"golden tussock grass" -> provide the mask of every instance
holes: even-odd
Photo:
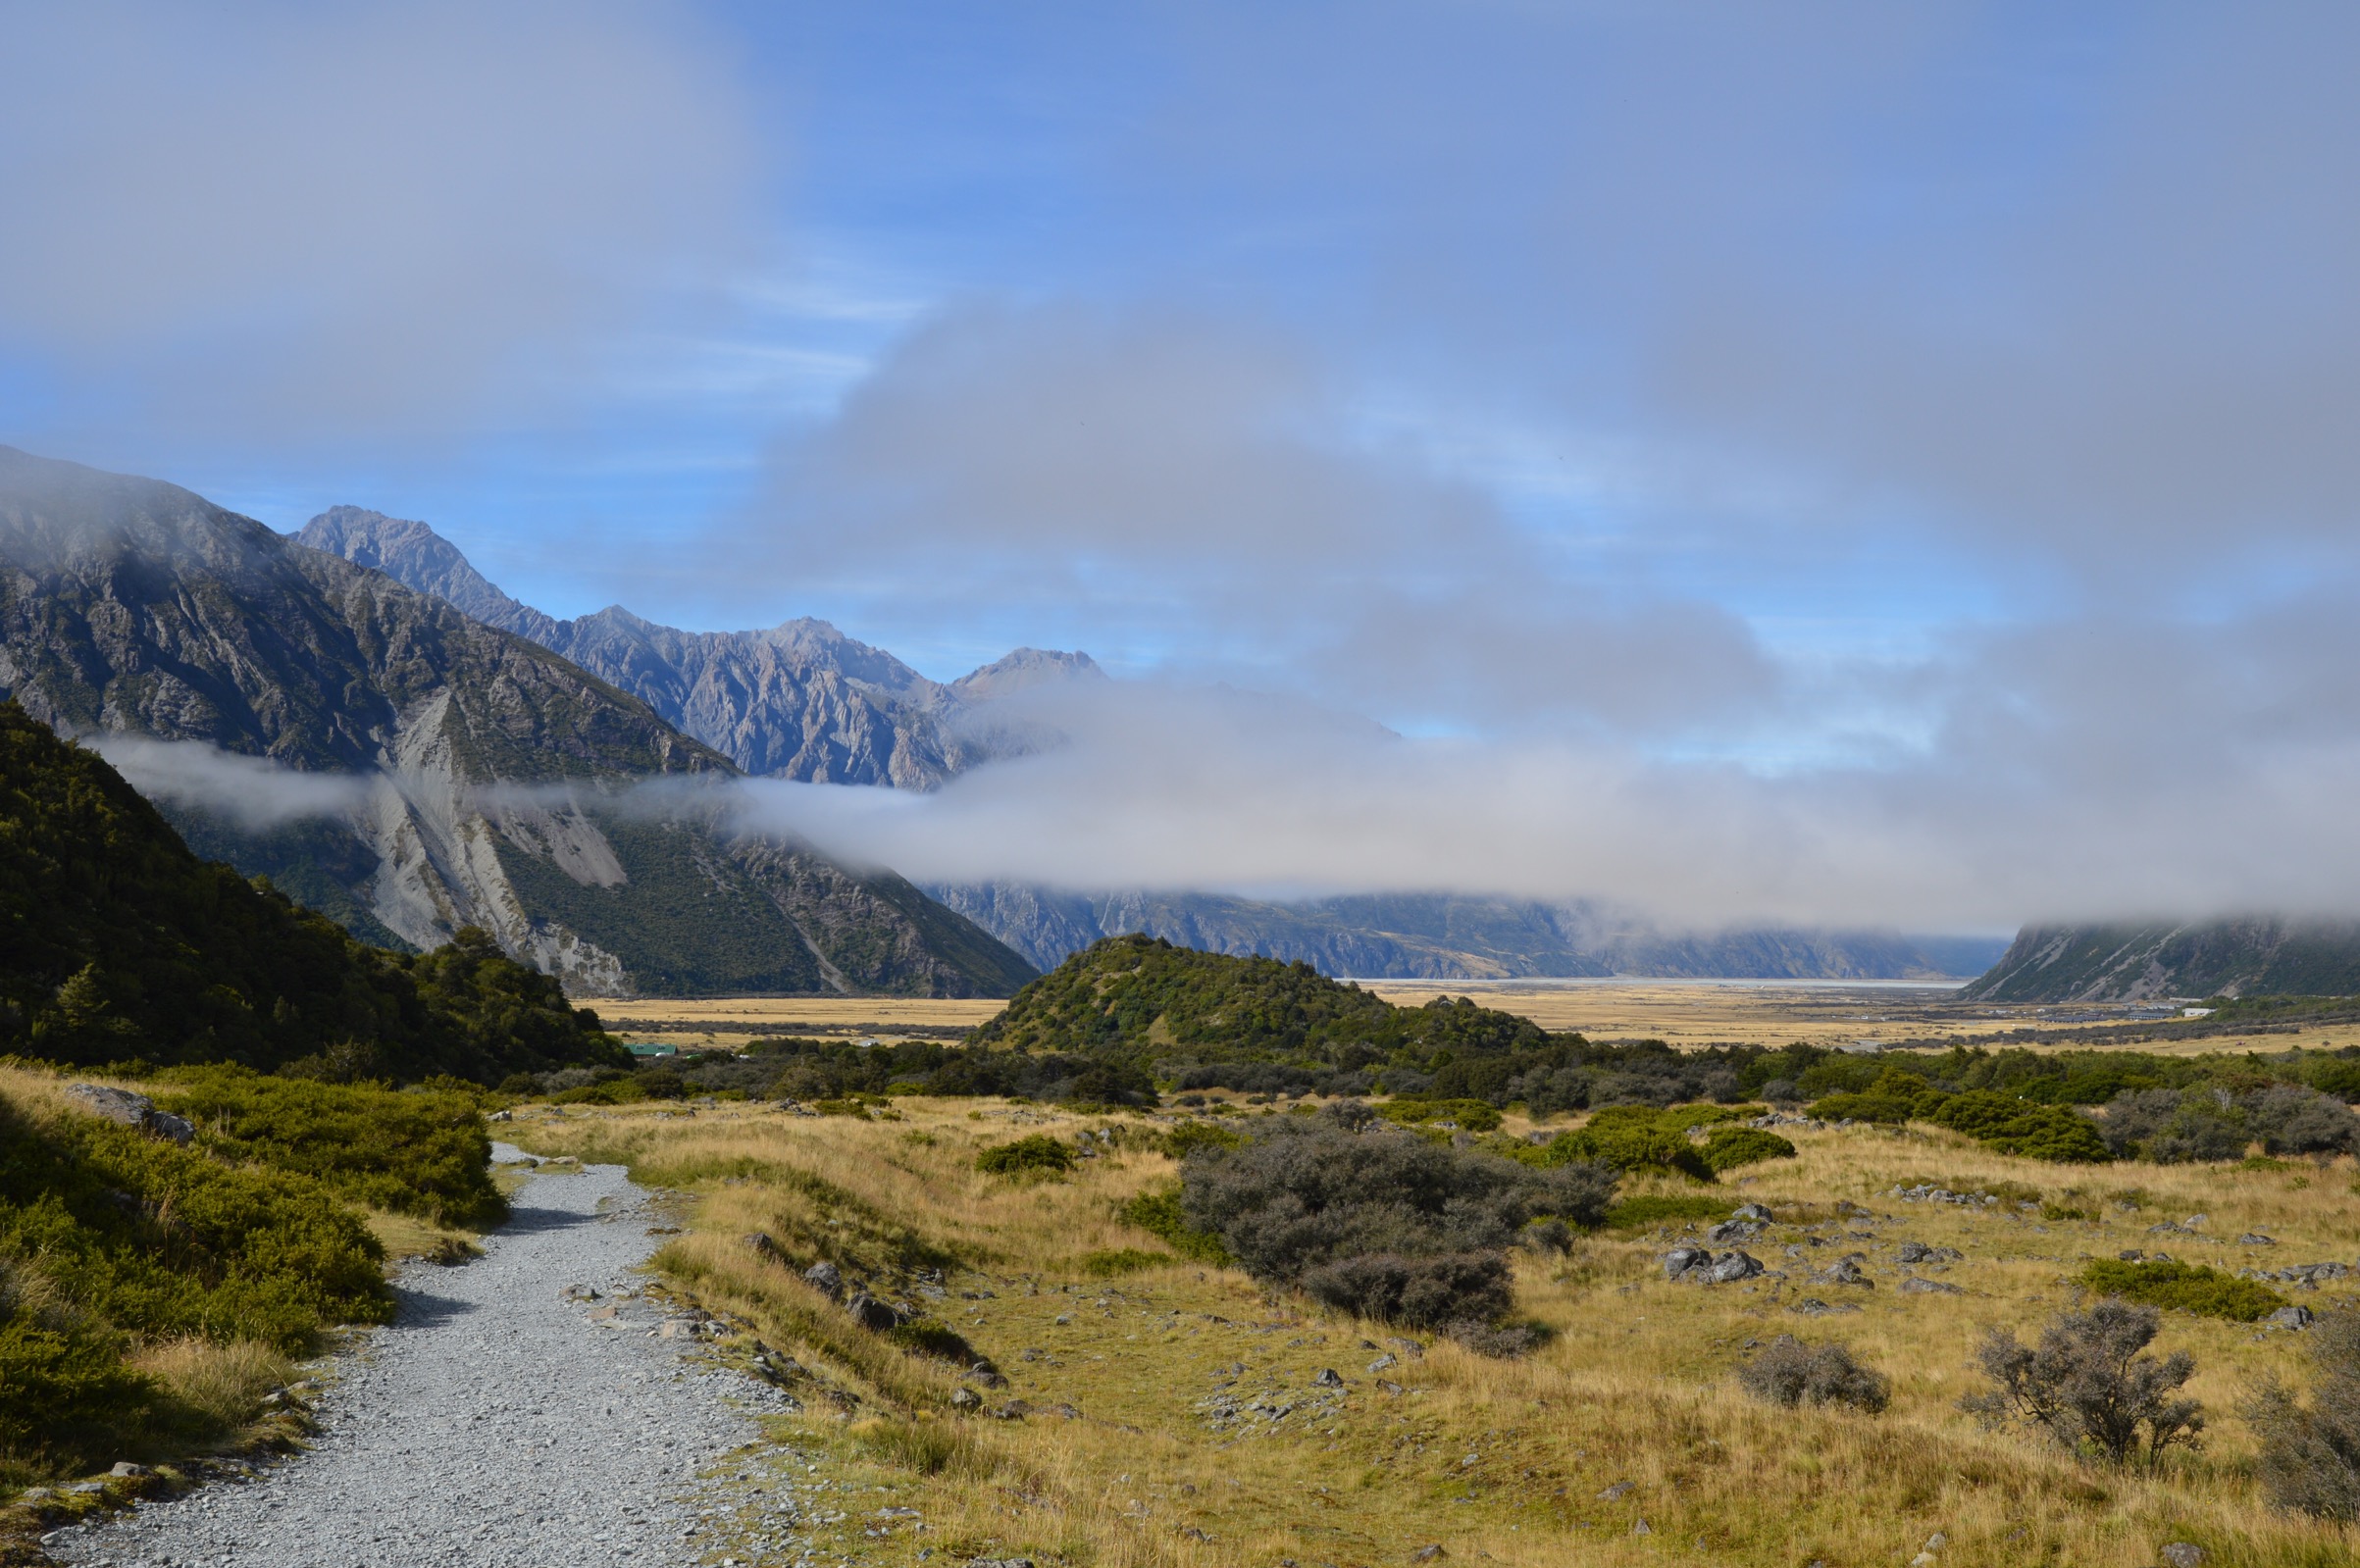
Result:
[[[2301,1377],[2294,1336],[2170,1313],[2157,1350],[2190,1349],[2211,1422],[2205,1447],[2154,1476],[2088,1468],[2018,1432],[1986,1432],[1957,1409],[1977,1338],[1996,1325],[2027,1335],[2078,1295],[2072,1279],[2084,1259],[2138,1246],[2224,1265],[2351,1258],[2360,1234],[2350,1163],[2277,1171],[2052,1166],[1996,1155],[1944,1133],[1804,1132],[1801,1158],[1742,1172],[1723,1193],[1817,1217],[1853,1203],[1873,1212],[1813,1245],[1781,1227],[1752,1248],[1795,1279],[1708,1288],[1665,1282],[1657,1259],[1674,1235],[1586,1238],[1565,1260],[1519,1259],[1518,1309],[1554,1333],[1529,1358],[1487,1361],[1443,1340],[1372,1373],[1392,1334],[1269,1293],[1237,1272],[1176,1262],[1102,1282],[1086,1272],[1090,1252],[1159,1245],[1115,1218],[1123,1198],[1174,1177],[1171,1161],[1138,1147],[1085,1162],[1070,1180],[1018,1185],[973,1172],[978,1148],[1023,1132],[1125,1125],[1123,1121],[914,1098],[889,1123],[715,1108],[691,1119],[621,1110],[519,1123],[514,1136],[537,1149],[631,1162],[642,1180],[693,1193],[691,1227],[655,1260],[679,1290],[736,1316],[858,1398],[850,1413],[814,1396],[789,1436],[831,1446],[850,1473],[923,1514],[926,1531],[847,1538],[867,1562],[916,1562],[918,1550],[1120,1565],[1399,1563],[1429,1544],[1456,1558],[1508,1563],[1905,1563],[1938,1531],[1945,1568],[2034,1563],[2147,1568],[2168,1540],[2202,1543],[2212,1565],[2349,1563],[2351,1541],[2267,1510],[2252,1478],[2252,1441],[2233,1408],[2259,1376]],[[1031,1413],[1019,1421],[954,1414],[960,1372],[861,1330],[797,1276],[821,1257],[909,1297],[916,1270],[941,1269],[944,1292],[928,1310],[997,1363]],[[1894,1381],[1886,1413],[1770,1409],[1741,1397],[1730,1375],[1752,1345],[1786,1333],[1842,1340]],[[2101,1218],[2044,1223],[2035,1211],[1899,1202],[1891,1188],[2019,1183]],[[1930,1272],[1965,1294],[1900,1294],[1891,1244],[1905,1239],[1959,1248],[1965,1259]],[[1851,1250],[1867,1254],[1875,1289],[1805,1284],[1801,1274]],[[2149,1225],[2201,1212],[2218,1242],[2146,1234]],[[1861,1309],[1815,1319],[1787,1310],[1804,1294]],[[767,1260],[744,1238],[769,1236],[786,1260]],[[2274,1248],[2234,1245],[2247,1230],[2276,1236]],[[1340,1393],[1312,1382],[1327,1367],[1344,1375]]]

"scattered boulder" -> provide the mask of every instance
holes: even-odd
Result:
[[[1424,1562],[1448,1556],[1447,1550],[1437,1542],[1420,1548],[1411,1554],[1411,1561]]]
[[[1718,1284],[1734,1283],[1763,1273],[1765,1266],[1760,1260],[1740,1249],[1716,1259],[1705,1273],[1707,1283]]]
[[[894,1305],[860,1290],[853,1292],[845,1302],[846,1310],[863,1327],[876,1332],[888,1332],[908,1322],[908,1315]]]
[[[1873,1282],[1868,1278],[1862,1267],[1863,1257],[1859,1254],[1847,1254],[1812,1276],[1813,1282],[1861,1288],[1873,1289]]]
[[[1381,1372],[1397,1364],[1397,1359],[1394,1355],[1387,1353],[1379,1357],[1368,1365],[1366,1369],[1370,1374]]]
[[[1913,1240],[1901,1242],[1897,1253],[1898,1261],[1904,1264],[1911,1264],[1961,1261],[1964,1254],[1957,1249],[1944,1246],[1934,1246]]]
[[[1599,1500],[1611,1502],[1617,1501],[1633,1490],[1636,1484],[1626,1481],[1612,1484],[1598,1494]]]
[[[1772,1223],[1773,1217],[1771,1211],[1762,1204],[1750,1202],[1738,1207],[1732,1214],[1733,1219],[1763,1224]]]
[[[1960,1287],[1943,1282],[1914,1277],[1904,1278],[1897,1288],[1899,1293],[1932,1293],[1965,1294]]]
[[[756,1231],[742,1238],[743,1244],[758,1258],[764,1261],[786,1265],[788,1260],[776,1241],[766,1233]]]
[[[981,1408],[985,1402],[980,1394],[971,1389],[962,1387],[954,1391],[949,1400],[951,1408],[962,1413],[970,1413]]]
[[[1832,1304],[1816,1297],[1804,1297],[1787,1310],[1800,1315],[1814,1317],[1845,1312],[1856,1312],[1863,1310],[1855,1303]]]
[[[1333,1368],[1321,1370],[1312,1380],[1315,1386],[1327,1388],[1344,1388],[1344,1380]]]
[[[183,1145],[192,1141],[195,1128],[184,1118],[158,1110],[147,1096],[116,1087],[87,1084],[74,1084],[65,1088],[65,1096],[84,1110],[107,1121]]]
[[[1007,1380],[987,1357],[974,1362],[968,1370],[969,1376],[986,1387],[996,1389],[1007,1387]]]
[[[128,1461],[115,1463],[110,1472],[110,1476],[119,1479],[131,1479],[148,1477],[152,1472],[146,1466]]]
[[[1762,1234],[1764,1227],[1759,1224],[1737,1219],[1733,1219],[1713,1225],[1706,1233],[1707,1239],[1717,1243],[1733,1243],[1753,1240]]]
[[[2275,1239],[2267,1235],[2258,1233],[2247,1233],[2239,1235],[2238,1244],[2263,1246],[2276,1245]]]
[[[2159,1548],[2159,1555],[2168,1568],[2199,1568],[2205,1558],[2204,1550],[2196,1543],[2184,1542],[2167,1543]]]
[[[1675,1247],[1666,1253],[1662,1260],[1667,1280],[1678,1280],[1692,1269],[1709,1263],[1711,1255],[1708,1249],[1687,1247]]]
[[[2297,1331],[2307,1328],[2315,1317],[2309,1308],[2296,1304],[2281,1308],[2271,1313],[2264,1321],[2275,1326]]]
[[[990,1413],[994,1418],[1006,1421],[1021,1421],[1033,1412],[1033,1407],[1025,1400],[1019,1398],[1009,1400],[998,1407],[992,1409]]]
[[[841,1272],[834,1263],[822,1261],[805,1270],[802,1275],[804,1282],[834,1301],[843,1302],[845,1294],[845,1284]]]

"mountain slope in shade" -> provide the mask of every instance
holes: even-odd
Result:
[[[342,506],[314,518],[295,537],[298,542],[379,570],[489,625],[524,635],[640,698],[681,731],[710,745],[749,773],[807,782],[931,788],[983,760],[1033,751],[1056,738],[1035,726],[983,718],[976,710],[996,699],[1051,681],[1103,678],[1087,654],[1021,649],[949,684],[934,683],[890,654],[854,640],[825,622],[798,618],[765,630],[696,633],[649,622],[618,606],[564,622],[519,603],[484,579],[456,548],[424,524]]]
[[[2225,995],[2345,995],[2360,993],[2360,925],[2255,917],[2205,922],[2025,928],[1997,964],[1960,993],[1969,999],[2008,1002],[2134,1001]]]
[[[194,741],[349,780],[349,800],[334,811],[259,828],[225,814],[231,804],[174,775],[187,755],[117,749],[117,760],[203,851],[285,883],[358,930],[425,949],[471,924],[580,990],[871,990],[1003,995],[1032,973],[1022,960],[889,873],[855,875],[803,847],[739,839],[723,830],[720,799],[693,785],[736,774],[728,759],[681,734],[645,704],[536,643],[484,624],[377,571],[299,545],[168,483],[106,474],[0,447],[0,684],[42,721],[71,733]],[[622,791],[660,776],[681,782],[658,815]]]
[[[1308,962],[1324,974],[1370,979],[1459,980],[1597,977],[1930,980],[1958,978],[1961,960],[1979,969],[1997,955],[2001,942],[1918,939],[1895,934],[1760,930],[1699,935],[1665,934],[1640,923],[1615,923],[1590,906],[1432,894],[1371,895],[1283,904],[1190,892],[1082,894],[1012,884],[930,885],[934,897],[973,919],[1046,972],[1102,938],[1135,932],[1209,952]]]

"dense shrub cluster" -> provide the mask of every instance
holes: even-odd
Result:
[[[1708,1168],[1717,1175],[1738,1168],[1774,1159],[1797,1158],[1798,1150],[1791,1140],[1763,1129],[1739,1127],[1719,1127],[1709,1134],[1701,1157]]]
[[[1810,1404],[1841,1404],[1871,1412],[1881,1412],[1889,1402],[1890,1383],[1886,1377],[1858,1362],[1846,1346],[1833,1342],[1812,1344],[1782,1334],[1739,1369],[1738,1380],[1747,1392],[1766,1402],[1788,1407]]]
[[[2194,1443],[2204,1425],[2199,1402],[2177,1394],[2194,1373],[2194,1360],[2183,1351],[2159,1360],[2143,1353],[2161,1326],[2157,1309],[2108,1297],[2085,1312],[2063,1312],[2046,1327],[2036,1347],[2024,1345],[2009,1331],[1993,1329],[1977,1351],[1977,1363],[1993,1385],[1986,1392],[1962,1399],[1962,1407],[1993,1426],[2015,1420],[2043,1433],[2070,1452],[2118,1466],[2140,1459],[2153,1468],[2171,1445]]]
[[[1237,1148],[1199,1150],[1184,1165],[1182,1213],[1189,1230],[1217,1236],[1228,1253],[1257,1279],[1301,1287],[1331,1305],[1413,1327],[1489,1322],[1507,1308],[1506,1261],[1500,1254],[1531,1221],[1546,1215],[1588,1228],[1602,1221],[1613,1192],[1613,1175],[1587,1162],[1539,1170],[1479,1150],[1456,1148],[1374,1125],[1355,1133],[1339,1118],[1279,1118]]]
[[[979,1152],[974,1167],[986,1175],[1013,1176],[1034,1172],[1054,1174],[1070,1171],[1077,1163],[1076,1151],[1065,1142],[1046,1135],[1031,1135],[1003,1143],[990,1146]]]
[[[1225,1265],[1233,1261],[1219,1235],[1195,1229],[1190,1223],[1180,1188],[1143,1192],[1121,1205],[1119,1218],[1160,1239],[1183,1256],[1199,1262]]]
[[[0,1471],[77,1466],[121,1456],[146,1433],[193,1418],[123,1362],[130,1340],[200,1335],[216,1340],[254,1340],[287,1351],[307,1347],[324,1324],[389,1321],[393,1302],[380,1273],[383,1251],[356,1218],[310,1179],[281,1171],[240,1167],[91,1117],[36,1121],[0,1099]]]
[[[2241,1093],[2223,1084],[2205,1084],[2178,1089],[2163,1087],[2126,1090],[2108,1102],[2102,1127],[2104,1140],[2119,1156],[2164,1163],[2232,1159],[2241,1156],[2250,1142],[2260,1140],[2268,1153],[2333,1154],[2360,1148],[2360,1121],[2342,1101],[2310,1088],[2281,1083],[2248,1087]]]
[[[2348,1309],[2320,1316],[2305,1339],[2315,1374],[2307,1404],[2274,1379],[2265,1381],[2241,1411],[2260,1439],[2258,1475],[2275,1503],[2287,1510],[2347,1524],[2360,1520],[2360,1313]]]
[[[202,1146],[229,1159],[254,1162],[315,1178],[330,1189],[360,1202],[458,1226],[487,1229],[506,1218],[506,1206],[488,1173],[490,1141],[473,1099],[456,1091],[392,1090],[377,1086],[333,1084],[260,1075],[235,1067],[180,1068],[164,1073],[158,1104],[195,1123]]]
[[[2093,1291],[2141,1304],[2242,1322],[2254,1322],[2288,1304],[2285,1297],[2264,1286],[2204,1265],[2166,1261],[2133,1261],[2098,1258],[2085,1265],[2083,1280]]]

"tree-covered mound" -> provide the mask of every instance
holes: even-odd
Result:
[[[1426,1057],[1441,1049],[1489,1054],[1546,1043],[1548,1036],[1528,1019],[1444,998],[1420,1008],[1400,1008],[1354,986],[1327,978],[1306,963],[1202,952],[1140,935],[1103,938],[1017,992],[1005,1010],[974,1033],[972,1043],[1106,1056],[1186,1058],[1207,1053],[1232,1061],[1307,1058],[1355,1067],[1408,1050]]]
[[[511,1072],[628,1060],[590,1012],[570,1007],[556,982],[504,957],[487,936],[471,931],[433,954],[402,956],[365,945],[333,923],[224,865],[198,859],[156,810],[96,754],[65,741],[12,701],[0,704],[0,1050],[69,1064],[232,1062],[264,1071],[289,1067],[322,1078],[455,1076],[493,1083]]]

